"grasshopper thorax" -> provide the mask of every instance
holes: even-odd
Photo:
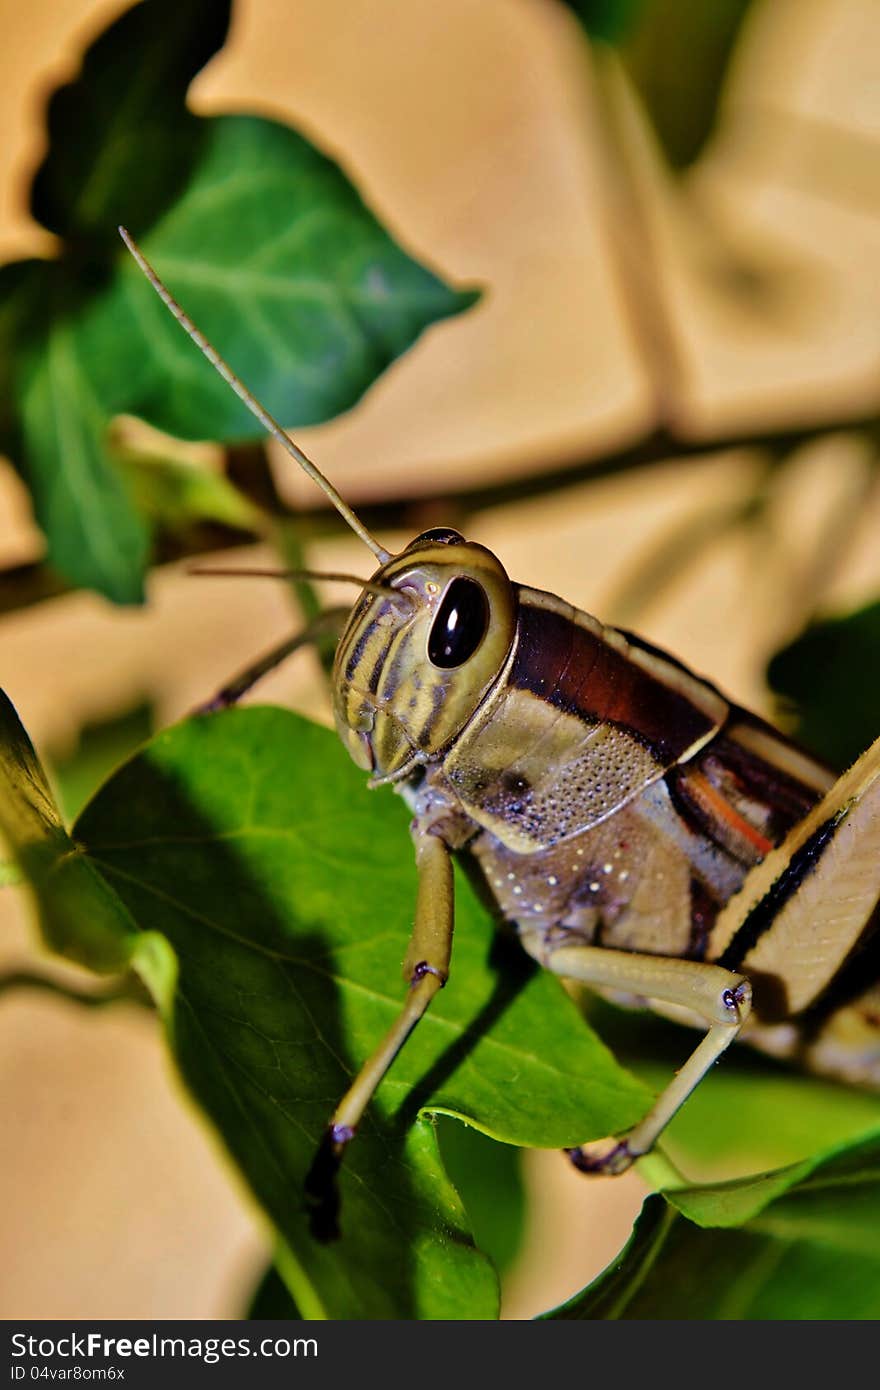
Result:
[[[420,766],[441,757],[504,671],[514,641],[517,603],[514,588],[497,558],[483,546],[467,541],[455,531],[446,529],[424,532],[402,552],[382,565],[356,603],[339,644],[333,670],[334,711],[340,736],[357,765],[374,773],[374,782],[402,780]]]

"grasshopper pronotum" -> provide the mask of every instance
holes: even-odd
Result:
[[[409,989],[398,1018],[338,1105],[310,1175],[312,1191],[332,1223],[332,1176],[377,1086],[450,972],[453,923],[452,853],[471,854],[503,917],[515,926],[525,950],[553,973],[700,1026],[705,1036],[636,1128],[608,1145],[568,1151],[583,1172],[620,1173],[647,1151],[714,1061],[737,1038],[849,1082],[880,1087],[880,740],[839,780],[766,723],[724,698],[714,686],[633,635],[610,628],[552,595],[512,583],[495,554],[448,528],[426,531],[395,556],[379,544],[322,475],[238,380],[168,292],[123,229],[128,248],[175,317],[257,418],[314,479],[379,562],[347,617],[329,613],[240,674],[206,708],[231,704],[291,652],[335,624],[342,628],[332,674],[333,705],[340,738],[372,786],[393,785],[410,807],[419,884],[415,923],[403,970]]]

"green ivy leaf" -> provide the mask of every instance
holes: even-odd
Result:
[[[636,1319],[876,1319],[880,1313],[880,1134],[860,1143],[785,1170],[728,1184],[667,1194],[674,1207],[658,1196],[648,1198],[622,1256],[587,1290],[547,1316],[565,1319],[621,1318]]]
[[[860,1203],[865,1188],[876,1186],[880,1168],[880,1128],[875,1128],[874,1132],[851,1144],[846,1144],[778,1170],[737,1179],[729,1182],[690,1187],[667,1193],[668,1200],[693,1222],[702,1227],[732,1227],[752,1222],[773,1203],[778,1216],[780,1199],[787,1195],[810,1199],[811,1209],[820,1211],[822,1204],[816,1207],[813,1199],[820,1193],[840,1193],[849,1188],[857,1207],[847,1207],[840,1218],[849,1220]],[[880,1223],[880,1190],[878,1190],[872,1224]],[[878,1249],[878,1272],[880,1272],[880,1249]]]
[[[124,196],[128,224],[135,234],[146,229],[186,185],[199,154],[203,124],[185,108],[185,98],[192,79],[225,43],[229,24],[231,0],[150,0],[134,5],[104,31],[86,51],[79,76],[53,93],[47,111],[49,149],[31,188],[31,208],[34,218],[78,249],[101,240],[113,251],[116,226],[120,220],[119,199]]]
[[[0,690],[0,831],[18,867],[34,890],[45,940],[51,949],[97,971],[108,973],[128,969],[136,929],[119,899],[67,831],[40,763],[14,708],[6,695]]]
[[[53,96],[49,110],[50,149],[33,187],[33,213],[63,239],[58,261],[16,263],[0,270],[0,439],[32,489],[37,519],[47,535],[49,562],[69,580],[124,603],[140,601],[150,530],[108,438],[108,423],[119,413],[139,414],[153,425],[181,436],[228,442],[261,437],[259,426],[174,323],[118,241],[117,223],[128,224],[204,330],[278,419],[293,427],[325,420],[352,406],[383,371],[431,324],[471,306],[476,295],[454,292],[400,249],[373,216],[341,170],[297,133],[277,123],[245,115],[200,119],[185,109],[189,81],[225,39],[229,5],[215,0],[148,0],[124,14],[88,50],[80,76]]]
[[[298,1320],[302,1316],[276,1266],[273,1264],[268,1267],[253,1291],[242,1316],[250,1320]]]
[[[199,163],[176,205],[143,237],[142,248],[203,330],[273,414],[298,426],[320,422],[350,407],[391,362],[409,347],[425,327],[473,305],[475,293],[456,293],[403,253],[373,217],[339,168],[291,129],[263,119],[239,116],[207,120]],[[225,441],[257,437],[263,432],[239,400],[186,339],[128,256],[123,258],[114,295],[98,304],[88,332],[97,349],[122,328],[130,357],[142,361],[136,398],[128,407],[160,429],[188,438],[209,437]],[[134,367],[134,360],[120,365],[120,372]]]
[[[796,736],[806,746],[841,770],[850,765],[880,734],[880,712],[876,693],[880,686],[880,600],[848,614],[831,617],[814,624],[770,660],[767,676],[770,687],[794,707]]]
[[[0,450],[15,460],[20,455],[19,442],[16,358],[18,352],[25,350],[32,323],[43,318],[41,303],[45,287],[46,262],[35,259],[0,266]]]
[[[435,1123],[443,1165],[463,1201],[477,1246],[488,1255],[499,1274],[503,1274],[518,1253],[525,1227],[525,1197],[520,1164],[521,1151],[517,1148],[488,1140],[475,1129],[440,1115]],[[301,1315],[276,1265],[272,1263],[265,1272],[251,1295],[244,1317],[263,1320],[299,1319]]]
[[[0,824],[38,899],[47,939],[55,949],[102,970],[137,969],[161,1007],[173,1053],[193,1097],[213,1124],[278,1232],[276,1270],[303,1315],[342,1317],[489,1317],[497,1315],[496,1276],[471,1239],[471,1224],[445,1168],[431,1115],[453,1115],[510,1144],[560,1147],[625,1128],[647,1108],[648,1094],[615,1065],[556,981],[495,940],[491,924],[462,877],[457,886],[457,928],[452,978],[382,1084],[342,1169],[343,1237],[335,1246],[314,1243],[301,1194],[304,1177],[335,1101],[398,1011],[404,990],[399,974],[416,887],[403,807],[389,794],[371,795],[331,734],[281,710],[253,708],[187,722],[159,736],[108,781],[68,836],[29,743],[9,703],[0,703]],[[612,1273],[552,1317],[875,1316],[878,1129],[860,1142],[756,1176],[680,1188],[647,1206],[633,1242]],[[768,1126],[767,1113],[732,1067],[733,1092],[718,1096],[719,1067],[686,1107],[711,1133],[710,1149],[726,1146],[734,1113],[739,1140]],[[442,1153],[472,1212],[477,1235],[503,1263],[516,1222],[517,1191],[498,1229],[484,1208],[499,1198],[498,1170],[490,1160],[487,1185],[447,1143]],[[715,1085],[715,1119],[696,1111]],[[798,1102],[770,1097],[780,1114]],[[867,1110],[843,1123],[867,1126]],[[840,1288],[859,1312],[844,1313]]]
[[[499,1274],[504,1274],[518,1253],[525,1229],[526,1200],[521,1171],[521,1149],[484,1138],[476,1129],[445,1116],[437,1116],[436,1129],[444,1168],[463,1202],[476,1245],[488,1255]],[[256,1319],[299,1319],[301,1315],[276,1266],[271,1264],[253,1291],[244,1316]]]
[[[304,1178],[335,1102],[398,1012],[405,993],[400,971],[416,894],[405,808],[389,793],[372,795],[332,734],[282,710],[251,708],[187,722],[161,734],[104,785],[67,838],[54,811],[43,836],[60,846],[50,865],[21,858],[39,891],[69,849],[120,910],[123,960],[138,932],[154,946],[134,959],[162,1009],[174,1055],[192,1095],[210,1118],[280,1236],[277,1266],[303,1314],[339,1317],[489,1317],[497,1315],[497,1277],[472,1242],[464,1210],[443,1168],[431,1113],[449,1113],[510,1144],[561,1147],[627,1126],[646,1110],[650,1095],[618,1067],[555,979],[535,969],[514,943],[498,946],[492,924],[462,876],[458,883],[453,976],[382,1084],[342,1170],[342,1239],[326,1247],[312,1238],[302,1195]],[[37,774],[9,781],[9,804],[24,802]],[[74,897],[67,909],[72,934],[93,930]],[[82,956],[77,940],[64,939],[61,948]]]
[[[526,1199],[521,1166],[521,1149],[487,1140],[476,1128],[440,1116],[437,1127],[441,1155],[445,1168],[462,1199],[478,1246],[488,1254],[499,1274],[504,1274],[518,1254],[525,1231]]]
[[[32,315],[22,327],[13,350],[12,403],[9,408],[15,419],[13,456],[31,490],[37,519],[47,537],[49,563],[73,582],[95,588],[121,604],[142,600],[142,577],[148,554],[148,528],[135,510],[128,487],[109,450],[106,437],[110,417],[81,342],[80,322],[89,305],[88,295],[62,264],[44,266],[39,315]],[[104,343],[105,359],[113,345]]]
[[[622,42],[638,21],[641,14],[650,0],[563,0],[578,16],[591,38],[614,44]]]

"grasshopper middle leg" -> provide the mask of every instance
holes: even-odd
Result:
[[[618,1174],[650,1150],[665,1127],[713,1064],[737,1036],[751,1010],[751,987],[747,978],[716,965],[591,946],[566,944],[536,931],[524,931],[520,937],[526,950],[551,972],[589,985],[623,991],[668,1004],[684,1006],[706,1021],[708,1032],[641,1122],[622,1139],[596,1155],[581,1147],[568,1151],[573,1163],[584,1172]]]

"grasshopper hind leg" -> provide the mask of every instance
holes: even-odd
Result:
[[[580,1148],[571,1154],[577,1166],[588,1172],[620,1173],[649,1148],[716,1059],[749,1023],[743,1039],[760,1048],[797,1061],[809,1070],[877,1089],[880,1082],[880,747],[879,739],[749,875],[740,893],[733,895],[717,920],[710,943],[711,963],[641,954],[582,944],[570,944],[565,935],[533,928],[520,932],[524,947],[551,971],[602,990],[624,991],[653,1005],[684,1006],[709,1030],[642,1122],[598,1157]],[[752,1012],[752,982],[757,994]]]
[[[579,944],[569,944],[557,934],[532,929],[520,932],[524,948],[551,972],[601,990],[621,992],[688,1011],[708,1027],[704,1037],[646,1115],[626,1136],[596,1153],[584,1146],[567,1151],[573,1163],[582,1172],[615,1175],[626,1171],[636,1159],[648,1153],[668,1123],[714,1063],[739,1034],[751,1012],[752,993],[748,978],[717,965]]]
[[[874,911],[853,953],[826,989],[804,1013],[792,1021],[758,1026],[749,1029],[747,1041],[760,1050],[783,1060],[790,1061],[815,1074],[864,1089],[880,1091],[880,910],[879,906]]]
[[[820,803],[750,875],[741,894],[729,902],[719,918],[713,938],[715,959],[729,968],[744,971],[755,983],[759,993],[756,1026],[750,1027],[746,1041],[759,1049],[791,1060],[810,1071],[869,1088],[880,1088],[880,739],[832,787]]]

